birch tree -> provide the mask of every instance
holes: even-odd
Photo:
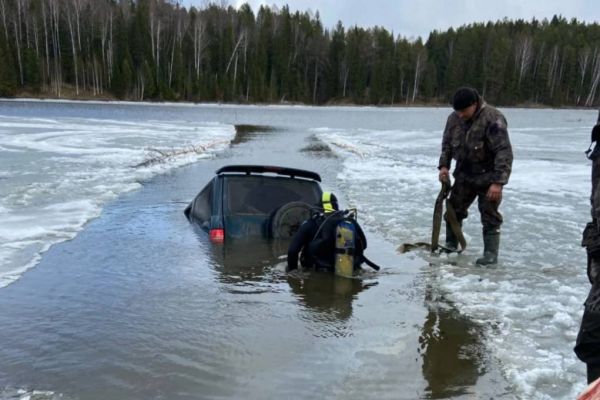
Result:
[[[21,51],[22,34],[21,25],[22,0],[16,0],[16,13],[13,17],[13,23],[15,44],[17,56],[18,65],[19,73],[19,79],[22,87],[24,83],[23,70],[23,65]]]
[[[594,51],[594,56],[592,68],[591,82],[589,91],[586,99],[585,106],[589,107],[593,105],[594,100],[596,93],[597,88],[600,81],[600,53],[596,47]]]
[[[411,102],[414,103],[417,95],[418,95],[419,85],[421,78],[421,73],[425,70],[426,54],[425,50],[421,50],[417,52],[415,64],[415,68],[412,98]]]
[[[8,29],[6,18],[6,0],[0,0],[0,13],[2,18],[3,28],[6,42],[7,44],[9,40]]]
[[[522,80],[524,76],[528,71],[531,65],[533,58],[533,42],[530,36],[523,36],[517,40],[515,52],[516,52],[515,59],[515,66],[517,71],[518,79],[518,87],[520,87]]]
[[[196,79],[200,76],[203,53],[207,45],[206,41],[205,32],[206,27],[200,15],[197,15],[193,21],[192,25],[193,33],[192,35],[193,39],[193,63]]]
[[[109,85],[110,87],[113,68],[113,10],[108,6],[102,9],[101,16],[100,35],[102,66],[103,70],[106,71],[108,87]]]
[[[50,11],[51,15],[51,29],[52,41],[53,57],[54,75],[52,79],[55,93],[59,98],[61,96],[62,78],[61,70],[62,70],[61,56],[60,47],[61,49],[60,36],[60,25],[59,0],[49,0]]]
[[[156,81],[159,82],[160,80],[160,47],[161,25],[161,20],[159,16],[157,16],[158,12],[156,9],[158,4],[152,2],[149,15],[150,21],[150,34],[151,38],[152,54],[155,66],[156,74]]]
[[[74,68],[74,73],[76,90],[76,94],[79,95],[79,91],[78,62],[78,56],[76,39],[76,35],[74,21],[75,17],[74,16],[75,13],[73,9],[66,9],[67,20],[68,26],[71,39],[71,45],[72,53]]]
[[[579,104],[580,102],[585,79],[588,66],[590,62],[591,55],[591,51],[589,47],[586,47],[580,51],[578,55],[578,68],[580,76],[579,83],[579,88],[576,101],[576,104]]]
[[[559,66],[559,50],[558,45],[555,45],[552,50],[550,56],[548,67],[548,76],[547,85],[549,90],[550,98],[552,98],[553,94],[556,84]]]
[[[235,56],[234,68],[233,87],[235,88],[237,76],[237,69],[239,50],[244,49],[239,45],[246,40],[246,31],[241,31],[238,38],[230,57],[226,68],[225,73],[226,74],[228,73]]]

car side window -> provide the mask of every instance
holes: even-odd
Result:
[[[213,182],[211,182],[199,193],[194,202],[194,210],[193,215],[203,223],[210,222],[210,220],[212,213]]]

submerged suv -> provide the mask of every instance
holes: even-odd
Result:
[[[321,201],[322,191],[319,183],[321,179],[317,173],[305,170],[273,166],[241,165],[230,165],[216,170],[216,175],[202,190],[186,208],[184,212],[189,221],[198,223],[202,229],[208,232],[211,242],[222,242],[229,238],[261,237],[266,238],[288,238],[292,236],[303,221],[310,217],[312,209],[319,207]]]

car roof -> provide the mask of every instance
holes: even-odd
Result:
[[[273,173],[279,175],[284,175],[293,178],[297,177],[310,179],[321,183],[320,175],[311,171],[300,169],[275,166],[251,165],[228,165],[230,166],[225,166],[216,171],[216,175],[229,174],[243,174],[247,175],[256,174]]]

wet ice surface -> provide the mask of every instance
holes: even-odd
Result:
[[[0,288],[15,281],[23,272],[37,263],[42,253],[55,243],[73,238],[86,222],[100,214],[104,205],[122,193],[137,189],[142,181],[180,166],[211,156],[214,152],[225,148],[234,136],[234,126],[219,123],[184,120],[165,121],[156,119],[149,112],[145,119],[135,120],[120,118],[118,114],[102,119],[79,116],[77,105],[69,113],[39,117],[33,112],[21,110],[14,115],[14,107],[25,106],[20,103],[4,103],[4,107],[13,109],[5,115],[0,104],[0,215],[3,222],[0,228]]]
[[[515,157],[511,180],[505,191],[501,210],[505,218],[502,234],[500,265],[494,268],[479,268],[472,264],[482,249],[479,216],[475,203],[465,224],[465,233],[469,246],[465,254],[436,260],[432,276],[461,312],[486,326],[488,347],[502,364],[505,375],[515,386],[520,397],[541,399],[574,398],[583,387],[583,364],[576,360],[572,352],[582,311],[582,303],[589,287],[585,274],[585,254],[580,245],[581,232],[589,215],[590,165],[583,153],[589,143],[589,133],[594,123],[595,113],[583,111],[527,110],[505,110]],[[367,220],[387,237],[400,243],[428,239],[430,233],[431,207],[423,207],[434,203],[437,187],[435,166],[439,157],[441,117],[435,126],[404,126],[388,131],[357,129],[352,131],[331,129],[316,130],[320,139],[346,153],[343,170],[339,175],[345,188],[360,208],[370,208]]]
[[[506,110],[516,158],[512,180],[505,192],[502,262],[496,269],[480,269],[471,264],[481,250],[479,219],[475,207],[465,225],[469,249],[463,256],[438,259],[419,252],[398,256],[393,251],[400,242],[428,240],[432,208],[438,189],[435,167],[447,109],[401,109],[209,106],[31,105],[0,105],[4,134],[24,136],[32,115],[55,121],[72,120],[75,106],[81,134],[93,137],[90,154],[106,146],[126,150],[162,145],[164,149],[213,138],[206,129],[188,137],[191,127],[215,126],[218,139],[230,137],[234,123],[272,126],[276,129],[252,133],[195,164],[174,170],[187,156],[180,155],[161,165],[162,173],[126,174],[110,153],[112,172],[95,179],[112,183],[115,176],[137,185],[138,190],[94,204],[103,215],[89,223],[72,241],[53,246],[37,266],[0,291],[0,389],[0,397],[11,398],[33,392],[78,399],[137,398],[333,398],[573,398],[585,381],[584,367],[571,352],[587,287],[583,252],[579,246],[580,233],[588,215],[589,165],[583,157],[595,113],[576,111]],[[181,211],[220,166],[233,163],[278,164],[320,171],[324,188],[337,192],[343,205],[357,206],[369,239],[368,256],[385,267],[380,274],[365,273],[363,280],[351,281],[320,274],[284,274],[283,243],[264,248],[242,243],[234,250],[210,246],[204,233],[187,223]],[[45,154],[30,144],[6,165],[45,163]],[[127,126],[138,133],[130,145],[115,146],[114,134]],[[0,168],[0,189],[11,190],[13,185],[3,185],[14,174],[7,168]],[[53,168],[76,171],[73,163],[57,161]],[[65,214],[75,216],[87,208],[77,205]],[[113,126],[106,138],[95,126]],[[165,136],[152,126],[171,127]],[[0,209],[10,217],[19,207]],[[44,198],[33,190],[31,203]],[[87,159],[81,147],[75,158]],[[88,199],[96,199],[98,192],[90,191]],[[141,162],[148,154],[138,150]],[[87,174],[96,173],[92,163]]]

